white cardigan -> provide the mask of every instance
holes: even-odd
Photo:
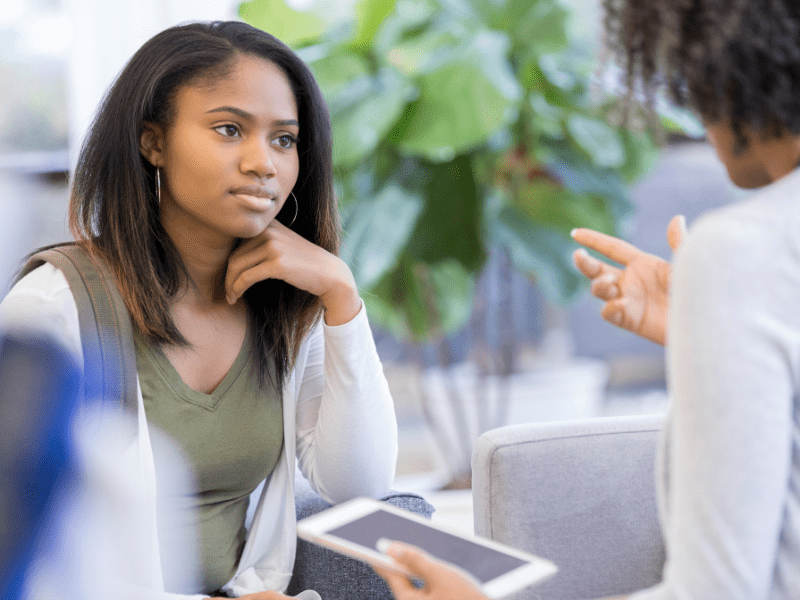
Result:
[[[280,459],[258,498],[251,498],[247,540],[235,576],[224,588],[236,596],[268,590],[285,591],[290,579],[296,551],[296,524],[294,498],[294,479],[297,465],[314,490],[330,503],[337,503],[359,496],[380,497],[387,494],[393,481],[397,456],[397,428],[392,400],[374,344],[364,307],[349,323],[334,327],[319,323],[303,342],[294,368],[287,379],[283,391],[284,445]],[[41,331],[60,341],[83,361],[76,304],[63,274],[47,263],[29,274],[14,286],[0,306],[0,330]],[[142,596],[169,600],[206,598],[205,595],[183,595],[164,592],[156,524],[156,491],[152,449],[140,388],[138,394],[138,437],[125,453],[129,465],[135,465],[142,477],[149,546],[153,549],[148,559],[133,569],[136,585],[155,591]]]

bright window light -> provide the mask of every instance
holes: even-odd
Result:
[[[70,19],[65,15],[56,14],[41,17],[33,20],[27,29],[25,37],[25,50],[31,54],[42,55],[59,55],[66,51],[72,39],[72,29]]]

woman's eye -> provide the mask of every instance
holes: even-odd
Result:
[[[282,135],[275,139],[277,143],[281,148],[288,149],[292,149],[297,144],[297,140],[294,136],[286,134],[287,135]]]
[[[226,124],[213,128],[218,132],[224,136],[229,137],[236,137],[239,133],[239,129],[234,125],[230,124]]]

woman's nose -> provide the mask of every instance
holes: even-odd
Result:
[[[277,174],[273,160],[272,150],[268,141],[252,139],[250,143],[244,145],[240,166],[243,173],[249,173],[254,174],[260,178],[268,178]]]

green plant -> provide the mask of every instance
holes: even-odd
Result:
[[[504,248],[516,268],[532,276],[549,299],[563,304],[577,294],[583,283],[570,262],[570,229],[581,225],[614,234],[631,211],[626,186],[649,166],[655,151],[649,135],[610,125],[605,117],[608,106],[592,104],[589,84],[594,67],[590,55],[571,45],[566,28],[570,12],[557,0],[363,0],[356,5],[354,21],[320,34],[317,24],[307,31],[300,22],[282,24],[311,66],[330,105],[334,130],[334,156],[345,234],[343,256],[351,266],[373,319],[402,339],[417,341],[436,339],[463,326],[470,312],[475,275],[485,263],[488,247]],[[287,14],[282,0],[256,0],[242,5],[239,14],[257,25],[269,25],[263,15]]]
[[[560,0],[357,0],[353,19],[325,29],[317,15],[330,13],[324,6],[307,18],[287,7],[284,0],[253,0],[240,5],[240,16],[291,43],[310,65],[328,101],[332,116],[337,186],[345,234],[342,256],[351,266],[372,320],[408,342],[434,342],[442,367],[452,362],[444,336],[463,327],[472,313],[475,282],[491,251],[501,255],[502,274],[514,268],[530,276],[551,303],[565,304],[584,288],[585,282],[572,266],[570,229],[581,225],[617,235],[632,211],[627,186],[648,169],[657,151],[649,132],[635,133],[618,125],[620,104],[595,92],[592,82],[598,65],[592,51],[569,37],[570,12]],[[449,369],[444,369],[445,407],[421,384],[422,409],[456,481],[468,479],[472,442],[476,436],[464,415],[469,410]],[[484,347],[476,348],[479,377],[475,420],[481,430],[505,424],[508,376],[513,370],[513,332],[506,326],[499,334],[501,348],[495,357]],[[665,106],[656,107],[667,130],[698,129],[690,115]],[[491,419],[485,377],[490,371],[499,375],[498,401]],[[414,346],[420,368],[425,363],[420,345]],[[478,313],[486,312],[485,299],[479,300]],[[502,297],[499,304],[508,308],[511,298]]]

